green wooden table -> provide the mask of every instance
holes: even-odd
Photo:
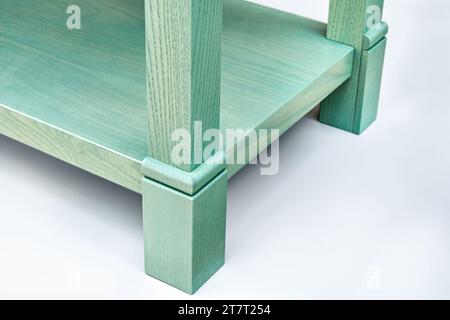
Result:
[[[1,0],[0,8],[0,133],[143,195],[146,273],[192,294],[224,264],[227,180],[258,155],[255,148],[247,148],[244,162],[225,161],[235,156],[235,148],[248,138],[242,136],[211,154],[213,161],[195,161],[195,154],[203,154],[207,145],[191,140],[189,161],[179,164],[172,159],[177,143],[173,138],[174,131],[181,129],[195,136],[196,123],[201,123],[200,134],[209,131],[276,129],[283,133],[321,102],[320,121],[357,134],[365,130],[376,118],[386,40],[387,25],[381,22],[383,0],[330,0],[329,25],[239,0],[96,0],[77,0],[75,7],[68,7],[67,1]],[[262,148],[269,146],[273,139],[261,138],[256,143]]]

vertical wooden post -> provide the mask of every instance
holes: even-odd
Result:
[[[222,0],[145,0],[146,26],[149,137],[149,156],[142,165],[143,179],[143,206],[146,273],[188,293],[193,293],[223,265],[225,253],[225,236],[227,176],[224,160],[211,164],[203,162],[203,134],[207,129],[220,129],[221,30],[222,26]],[[175,162],[172,154],[183,140],[177,141],[173,139],[184,138],[183,152],[188,152],[187,161],[181,163]],[[177,132],[185,132],[187,136],[172,136]]]
[[[222,0],[145,0],[146,12],[147,68],[148,90],[149,144],[149,153],[150,157],[174,166],[186,171],[193,171],[200,163],[194,158],[202,153],[203,147],[194,140],[194,126],[196,121],[201,122],[202,126],[201,134],[208,129],[219,129],[220,125],[221,34],[222,24]],[[178,164],[173,162],[171,156],[173,149],[177,142],[172,140],[172,135],[176,129],[184,129],[191,134],[191,148],[190,163]]]
[[[327,38],[355,47],[355,56],[352,77],[324,101],[321,105],[320,120],[324,123],[355,133],[360,134],[376,120],[380,87],[386,41],[387,25],[381,22],[384,0],[330,0],[329,23],[327,33]]]

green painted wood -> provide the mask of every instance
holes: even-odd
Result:
[[[374,110],[366,110],[363,105],[357,105],[359,89],[364,37],[369,30],[369,26],[370,18],[373,17],[373,12],[369,10],[371,6],[379,6],[381,15],[383,10],[384,0],[330,0],[330,5],[329,20],[327,34],[328,38],[351,46],[355,48],[355,56],[353,64],[352,78],[343,85],[325,100],[321,104],[320,120],[324,123],[355,133],[362,133],[358,130],[363,126],[357,120],[365,118],[364,113],[372,114]],[[374,108],[374,103],[369,105]]]
[[[68,31],[65,25],[67,1],[1,0],[0,12],[9,12],[0,16],[0,112],[3,116],[0,126],[2,133],[137,192],[141,192],[141,163],[148,156],[147,147],[148,137],[146,101],[146,77],[144,0],[119,0],[77,1],[82,11],[82,30]],[[326,39],[326,24],[238,0],[225,0],[222,42],[221,129],[277,128],[284,132],[322,100],[349,78],[352,70],[353,51],[351,47]],[[106,150],[115,157],[104,156],[95,162],[85,150],[92,154]],[[228,166],[228,173],[231,177],[246,164]],[[63,137],[58,139],[46,134],[47,130]],[[33,132],[36,138],[30,137],[26,132]],[[29,120],[25,123],[21,120],[25,115]],[[228,153],[234,146],[227,146]]]
[[[238,0],[225,1],[224,10],[224,31],[223,35],[221,129],[279,129],[281,135],[351,76],[354,49],[345,45],[326,39],[326,25],[319,22]],[[246,164],[229,164],[228,173],[230,177],[237,173]],[[225,147],[230,159],[235,145]],[[246,158],[253,158],[257,154],[252,154]]]
[[[358,126],[355,128],[356,132],[362,132],[368,128],[377,118],[377,114],[379,101],[383,67],[387,40],[384,38],[370,50],[364,50],[362,58],[361,71],[358,100],[357,103],[359,109],[364,110],[364,113],[358,113],[355,121]]]
[[[225,171],[192,197],[146,178],[143,179],[144,238],[145,242],[145,265],[147,274],[188,293],[192,294],[196,291],[224,264],[225,250],[226,209],[227,187],[227,175]]]
[[[221,43],[222,15],[222,0],[186,0],[180,1],[146,0],[147,77],[148,81],[147,97],[149,120],[149,156],[143,162],[142,171],[145,176],[143,180],[143,198],[146,273],[184,291],[192,294],[224,264],[225,250],[226,202],[227,184],[225,164],[197,166],[203,157],[203,144],[196,145],[195,134],[202,134],[208,129],[220,129]],[[184,128],[190,135],[191,154],[189,164],[175,164],[171,156],[177,141],[172,140],[173,132]],[[195,132],[195,121],[202,122],[202,132]],[[197,151],[200,155],[200,160],[196,158]]]
[[[147,178],[153,180],[189,195],[193,195],[201,189],[222,172],[226,169],[226,157],[224,151],[219,151],[205,162],[193,171],[187,172],[170,165],[148,157],[143,161],[142,170],[143,175]]]
[[[149,119],[149,155],[153,158],[189,172],[194,170],[201,162],[203,154],[203,144],[197,145],[194,138],[194,124],[196,120],[202,123],[201,137],[206,129],[220,129],[221,48],[222,14],[222,0],[186,0],[178,1],[156,0],[145,0],[147,53],[147,70],[148,86],[147,95]],[[172,137],[174,130],[185,129],[191,133],[191,155],[189,163],[181,165],[173,162],[171,155],[177,141],[173,141]],[[195,160],[196,154],[201,156]]]
[[[109,148],[97,144],[82,137],[69,133],[37,119],[16,111],[0,104],[0,133],[20,142],[53,156],[61,160],[104,178],[112,182],[139,193],[141,192],[141,183],[142,175],[140,172],[141,162]]]
[[[76,2],[81,8],[82,29],[70,31],[66,27],[68,1],[1,0],[0,5],[0,84],[0,132],[4,134],[65,161],[137,192],[141,191],[141,163],[147,148],[145,138],[147,131],[144,125],[137,124],[136,118],[146,119],[145,100],[145,55],[143,14],[144,6],[141,0],[121,1],[117,0],[99,1],[80,0]],[[145,139],[135,139],[141,136]]]
[[[363,43],[363,50],[369,50],[373,47],[379,42],[387,35],[389,28],[387,24],[383,22],[382,22],[377,25],[379,26],[367,31],[364,36]]]

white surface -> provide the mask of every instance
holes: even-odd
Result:
[[[360,137],[322,125],[312,116],[301,121],[281,139],[281,171],[277,177],[261,177],[257,167],[248,167],[230,182],[227,238],[227,264],[193,298],[205,299],[224,298],[450,298],[450,146],[449,69],[448,58],[450,54],[448,21],[450,2],[443,0],[387,0],[384,20],[391,25],[379,121]],[[92,298],[185,299],[190,297],[145,275],[143,269],[143,243],[140,196],[88,174],[4,137],[0,137],[0,298]],[[260,1],[288,10],[308,13],[316,18],[326,20],[327,0],[291,1]]]

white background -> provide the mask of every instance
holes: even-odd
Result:
[[[248,167],[230,181],[226,265],[193,298],[205,299],[224,298],[286,298],[290,299],[345,298],[450,298],[450,132],[449,85],[450,29],[448,25],[450,3],[446,0],[386,0],[384,20],[391,24],[378,123],[360,137],[320,124],[313,113],[293,127],[281,140],[281,168],[278,176],[260,177],[258,167]],[[145,275],[143,268],[143,241],[140,196],[6,138],[0,136],[0,298],[93,298],[186,299],[191,297]],[[278,1],[256,1],[326,21],[328,0]]]

